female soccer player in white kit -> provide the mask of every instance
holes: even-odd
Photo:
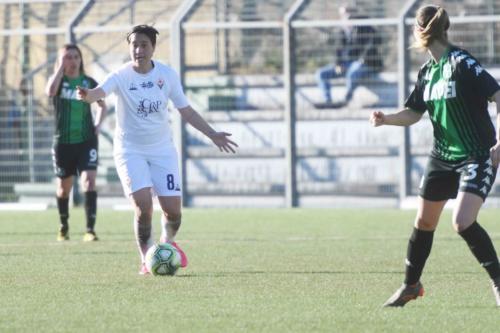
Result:
[[[175,236],[181,224],[181,179],[179,174],[177,153],[173,143],[172,135],[168,119],[168,111],[167,104],[170,99],[185,121],[204,134],[222,151],[234,153],[237,144],[228,138],[231,134],[214,130],[189,104],[185,96],[177,73],[171,67],[151,59],[155,50],[157,30],[148,25],[137,25],[127,36],[131,60],[106,78],[103,83],[93,89],[78,87],[78,94],[81,99],[89,103],[103,98],[113,92],[116,97],[116,107],[117,121],[114,138],[114,157],[117,170],[126,196],[130,197],[135,209],[134,222],[134,231],[141,258],[140,274],[148,274],[144,261],[147,250],[152,245],[151,224],[153,211],[152,190],[157,194],[162,211],[162,234],[159,242],[169,242],[177,248],[181,256],[181,267],[187,266],[187,257],[175,242]]]

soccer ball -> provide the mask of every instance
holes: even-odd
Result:
[[[176,248],[172,245],[168,243],[159,243],[161,244],[156,244],[150,247],[147,252],[145,258],[145,263],[148,270],[152,275],[174,275],[177,271],[180,266],[180,255]]]

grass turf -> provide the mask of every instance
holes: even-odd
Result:
[[[487,275],[475,260],[462,239],[454,233],[450,225],[450,213],[445,211],[437,231],[433,249],[422,279],[426,292],[425,296],[401,309],[380,308],[382,304],[399,286],[403,278],[405,253],[414,215],[414,211],[378,210],[329,210],[325,209],[267,210],[236,209],[222,210],[188,209],[184,211],[184,222],[177,239],[190,258],[190,265],[173,277],[138,276],[139,260],[132,232],[132,213],[99,210],[97,228],[101,241],[89,244],[80,241],[85,229],[82,208],[70,211],[70,242],[56,243],[57,210],[42,212],[0,212],[0,332],[94,332],[155,331],[204,332],[412,332],[494,332],[500,327],[500,309],[496,308]],[[489,232],[496,246],[500,250],[500,223],[498,210],[484,210],[478,220]],[[157,238],[159,234],[159,215],[155,214],[154,224]]]

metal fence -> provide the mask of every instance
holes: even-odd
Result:
[[[98,80],[129,58],[124,36],[131,26],[141,23],[153,24],[161,31],[155,57],[170,64],[179,71],[187,94],[194,107],[215,127],[229,131],[241,146],[236,156],[220,155],[202,135],[184,125],[174,112],[172,118],[182,159],[184,204],[195,206],[227,205],[296,206],[331,205],[339,195],[359,203],[363,197],[374,203],[384,200],[396,203],[414,194],[432,141],[432,129],[426,120],[409,129],[397,128],[370,129],[367,119],[372,110],[377,109],[393,112],[400,107],[412,86],[416,72],[427,56],[408,50],[415,11],[426,2],[413,0],[361,1],[303,0],[274,0],[96,1],[0,1],[0,39],[4,47],[0,54],[0,201],[13,201],[52,196],[54,190],[50,155],[53,115],[48,99],[43,95],[43,87],[52,70],[57,50],[66,41],[76,41],[82,48],[87,71]],[[335,61],[335,54],[340,46],[341,32],[349,22],[342,21],[337,8],[344,3],[354,4],[363,18],[351,20],[350,24],[373,26],[380,40],[378,47],[382,70],[365,78],[349,103],[337,108],[318,109],[317,104],[322,98],[315,73],[317,69]],[[500,0],[456,1],[439,1],[452,16],[451,40],[470,51],[498,78],[500,37],[498,33]],[[109,116],[100,143],[101,162],[98,183],[101,195],[122,196],[112,161],[111,151],[114,116]],[[346,92],[344,79],[333,79],[331,89],[334,99],[341,100]],[[493,195],[500,193],[495,186]]]

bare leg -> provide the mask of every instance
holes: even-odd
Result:
[[[152,220],[153,208],[151,192],[150,188],[144,188],[131,194],[131,199],[135,209],[134,220],[134,231],[138,248],[141,256],[141,262],[144,263],[146,251],[153,245],[152,236]]]
[[[180,255],[181,267],[186,267],[188,264],[188,260],[186,255],[184,251],[179,247],[175,241],[175,237],[180,227],[181,223],[181,197],[177,196],[173,197],[162,196],[158,198],[163,211],[161,220],[162,226],[162,235],[160,241],[165,242],[171,243],[178,251]]]
[[[180,227],[181,223],[181,197],[175,196],[161,196],[158,197],[160,205],[162,209],[161,223],[162,231],[160,241],[163,242],[169,242],[171,243],[175,241],[175,237]]]

